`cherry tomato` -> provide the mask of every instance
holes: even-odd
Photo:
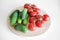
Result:
[[[32,8],[28,8],[28,13],[34,12],[33,11],[33,9]]]
[[[48,21],[49,20],[49,16],[46,14],[44,14],[43,17],[43,21]]]
[[[34,23],[34,17],[30,17],[29,19],[29,23]]]
[[[28,24],[28,28],[31,32],[32,31],[36,30],[36,27],[34,27],[34,23],[30,23]]]
[[[32,4],[34,5],[31,5],[31,9],[32,7],[33,9],[36,8],[36,5]]]
[[[38,19],[35,23],[38,28],[39,26],[39,28],[43,26],[43,22],[39,20]]]
[[[35,15],[36,19],[41,20],[44,18],[40,15],[36,15],[36,17]]]
[[[30,4],[26,4],[25,3],[24,8],[27,8],[27,10],[30,6]]]
[[[32,12],[31,11],[30,16],[34,17],[37,13],[36,12]]]
[[[40,10],[41,9],[37,8],[32,9],[36,12],[37,12],[38,15],[40,12]]]

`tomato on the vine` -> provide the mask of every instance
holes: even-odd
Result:
[[[26,4],[25,3],[24,8],[28,9],[30,6],[30,4]]]
[[[28,24],[28,28],[31,32],[32,31],[36,30],[36,26],[35,28],[34,23],[30,23]]]
[[[30,16],[34,17],[37,13],[36,12],[32,12],[31,11]]]
[[[38,19],[35,23],[38,28],[39,26],[39,28],[43,26],[43,22],[39,20]]]
[[[39,8],[35,8],[34,7],[33,11],[37,12],[38,15],[40,13],[40,9]]]
[[[34,11],[33,10],[32,8],[28,8],[28,12],[29,14]]]
[[[49,20],[49,16],[46,14],[44,14],[43,17],[43,21],[48,21]]]
[[[29,17],[29,23],[34,23],[34,17]]]

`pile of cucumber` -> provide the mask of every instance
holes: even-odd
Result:
[[[16,10],[9,16],[10,22],[11,27],[14,27],[15,30],[21,31],[26,33],[27,31],[28,33],[27,23],[28,25],[28,16],[29,16],[27,12],[27,9],[24,8],[21,12],[18,10]]]

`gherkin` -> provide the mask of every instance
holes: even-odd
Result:
[[[17,26],[16,24],[14,28],[19,31],[21,31],[25,33],[29,31],[28,30],[27,27],[21,24],[22,25],[17,24]]]
[[[19,10],[16,10],[9,16],[10,20],[10,25],[13,26],[14,26],[17,20]]]
[[[24,20],[26,16],[27,12],[27,9],[23,9],[23,11],[21,13],[21,19]]]

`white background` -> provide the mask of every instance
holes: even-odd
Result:
[[[60,22],[60,17],[59,12],[60,14],[59,10],[60,12],[59,8],[60,10],[60,4],[59,6],[60,2],[59,4],[60,0],[0,0],[0,40],[60,40],[60,24],[59,26]],[[51,19],[51,24],[49,29],[43,34],[38,36],[32,37],[24,37],[18,36],[11,32],[8,27],[7,22],[7,17],[11,11],[15,8],[25,4],[26,3],[34,3],[35,4],[42,9],[46,11],[49,15]]]

